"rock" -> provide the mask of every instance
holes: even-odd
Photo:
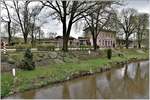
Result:
[[[140,50],[136,50],[137,52],[142,54],[145,53],[144,51]]]
[[[59,55],[58,54],[57,59],[63,60],[63,57]]]
[[[63,64],[64,62],[62,60],[58,59],[54,59],[54,63],[59,64]]]
[[[13,64],[15,64],[15,60],[11,58],[8,58],[8,63]]]
[[[68,57],[64,57],[64,62],[68,62],[69,63],[73,62],[73,59],[72,59]]]
[[[49,52],[48,55],[51,59],[55,59],[57,57],[57,53],[55,52]]]
[[[90,70],[90,74],[93,74],[93,72],[94,71]]]
[[[40,53],[37,55],[42,58],[43,56],[44,58],[44,54]]]
[[[58,55],[62,57],[66,56],[65,55],[65,53],[63,52],[58,52]]]
[[[68,80],[71,78],[68,76],[67,79]]]

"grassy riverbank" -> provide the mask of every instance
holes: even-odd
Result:
[[[134,60],[148,59],[149,53],[148,55],[148,51],[138,50],[133,50],[128,49],[130,50],[118,50],[123,54],[122,56],[118,56],[118,54],[114,54],[111,60],[108,60],[104,55],[103,57],[101,56],[98,58],[94,58],[86,60],[81,60],[77,63],[78,62],[72,63],[56,64],[50,65],[43,67],[37,67],[35,70],[31,71],[23,71],[21,70],[17,71],[15,80],[14,78],[13,78],[11,73],[10,72],[2,73],[1,76],[1,96],[3,97],[7,96],[16,92],[19,92],[35,88],[37,88],[53,83],[55,83],[70,79],[71,79],[72,76],[77,75],[82,75],[79,73],[88,72],[92,73],[96,72],[101,69],[106,67],[110,68],[110,66],[112,63],[128,61],[135,59]]]

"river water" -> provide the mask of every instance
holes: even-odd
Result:
[[[62,83],[56,84],[51,86],[47,86],[43,88],[37,89],[32,90],[10,96],[4,99],[63,99],[64,98],[79,99],[77,98],[82,99],[86,98],[89,99],[96,99],[94,98],[103,99],[107,99],[111,98],[118,99],[129,99],[127,98],[134,99],[148,99],[149,97],[149,61],[140,61],[142,62],[137,62],[131,63],[124,65],[123,64],[121,68],[114,68],[109,71],[93,75],[89,76],[86,76]]]

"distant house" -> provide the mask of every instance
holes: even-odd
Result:
[[[86,37],[78,37],[79,43],[79,45],[91,45],[90,40],[90,38]]]
[[[78,39],[77,39],[73,37],[69,37],[68,44],[69,47],[78,47],[79,46],[79,42]],[[63,47],[63,36],[58,36],[54,39],[57,40],[58,44],[58,47]]]
[[[107,30],[104,30],[100,31],[100,32],[97,37],[97,45],[102,48],[116,47],[116,32],[114,31]]]
[[[58,43],[58,41],[54,39],[44,38],[42,39],[39,40],[41,41],[38,40],[39,43],[43,43],[47,44],[54,45],[57,47]]]
[[[121,48],[125,47],[126,43],[126,41],[127,40],[118,38],[117,37],[116,42],[117,47],[121,47]],[[136,46],[136,44],[135,46],[136,42],[132,40],[129,40],[129,48],[132,48]]]
[[[115,31],[107,30],[101,30],[98,35],[97,38],[97,46],[101,48],[109,48],[112,47],[110,48],[116,47],[116,32]],[[92,47],[93,45],[93,39],[91,34],[90,36],[90,41]],[[85,32],[89,33],[91,32],[87,29],[86,28]]]

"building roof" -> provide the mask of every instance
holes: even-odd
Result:
[[[79,40],[89,40],[89,38],[87,37],[78,37]]]
[[[116,31],[103,29],[99,31],[102,32],[109,32],[116,33]],[[89,31],[89,28],[86,28],[82,31]]]
[[[58,36],[56,37],[54,38],[56,39],[63,39],[63,36]],[[77,38],[75,38],[70,36],[69,39],[69,40],[73,40]]]

